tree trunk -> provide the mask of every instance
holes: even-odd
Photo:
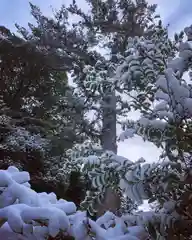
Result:
[[[117,153],[116,134],[116,100],[115,91],[107,93],[106,91],[106,94],[103,100],[104,104],[102,105],[104,106],[103,111],[103,118],[102,123],[103,121],[102,139],[101,140],[103,149],[112,151],[115,153]]]
[[[116,134],[116,100],[115,91],[112,92],[108,92],[108,88],[107,90],[108,94],[106,94],[103,100],[104,100],[103,117],[103,128],[101,140],[103,149],[112,151],[117,154]],[[98,206],[97,217],[99,217],[105,213],[106,211],[110,211],[114,213],[115,213],[118,208],[119,210],[120,204],[120,199],[119,195],[112,190],[113,189],[108,188],[105,193],[105,195],[104,202],[100,205]],[[106,103],[109,107],[106,108]]]
[[[116,136],[117,138],[116,122],[117,118],[116,113],[116,96],[115,89],[109,89],[111,88],[106,86],[106,87],[103,92],[103,120],[102,118],[103,127],[101,140],[102,146],[104,150],[109,150],[117,154],[117,149]],[[98,217],[105,213],[105,212],[109,210],[110,211],[117,214],[121,204],[120,196],[111,189],[107,189],[105,193],[105,196],[103,204],[98,206],[97,217]],[[114,40],[114,44],[111,49],[111,62],[115,64],[116,64],[118,60],[117,61],[116,54],[118,53],[118,49],[116,45],[116,42]],[[109,77],[113,77],[114,73],[114,69],[113,69],[109,67],[108,69]]]

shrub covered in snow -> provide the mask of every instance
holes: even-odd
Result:
[[[111,239],[109,240],[116,239],[120,240],[127,239],[132,240],[145,239],[147,235],[146,231],[142,226],[130,227],[126,224],[126,219],[119,218],[108,211],[104,216],[101,217],[95,222],[86,217],[86,212],[77,211],[75,204],[72,202],[68,202],[62,199],[57,200],[55,193],[46,194],[48,193],[37,193],[30,188],[29,182],[30,178],[28,172],[21,172],[15,167],[11,166],[6,170],[0,170],[0,187],[1,191],[0,198],[0,239],[24,239],[39,240],[55,238],[60,232],[65,236],[72,236],[78,240],[93,239],[104,240]]]

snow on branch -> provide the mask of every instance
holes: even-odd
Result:
[[[123,140],[132,137],[136,134],[143,135],[144,139],[154,142],[158,142],[160,143],[171,137],[170,134],[173,130],[174,126],[179,124],[185,119],[190,119],[192,115],[192,90],[191,85],[186,82],[182,77],[184,73],[191,67],[192,61],[192,51],[191,38],[192,26],[184,30],[188,40],[185,42],[181,39],[177,42],[171,42],[166,35],[161,36],[157,39],[158,30],[156,33],[150,40],[144,38],[144,37],[136,39],[132,47],[137,54],[136,55],[138,61],[137,66],[144,75],[136,82],[134,87],[137,89],[141,86],[141,81],[145,81],[144,85],[142,85],[142,94],[139,93],[133,100],[132,106],[137,110],[139,109],[142,114],[141,118],[133,124],[129,122],[125,123],[125,130],[120,136],[120,140]],[[125,80],[120,70],[127,64],[128,60],[125,58],[125,62],[120,65],[116,75],[120,77],[120,80],[124,82]],[[150,76],[144,74],[146,70],[150,73]],[[178,51],[178,56],[173,53]],[[151,84],[155,86],[151,89]],[[128,73],[126,70],[124,74]]]
[[[40,134],[33,134],[26,130],[27,129],[20,127],[16,127],[6,139],[6,142],[9,148],[13,150],[21,150],[25,152],[32,149],[32,150],[36,150],[42,152],[42,153],[46,151],[44,150],[47,149],[49,145],[49,141],[41,136]]]

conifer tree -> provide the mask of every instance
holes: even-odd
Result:
[[[30,31],[18,26],[16,26],[24,38],[46,53],[52,53],[55,57],[50,63],[52,69],[58,70],[66,70],[70,72],[74,82],[77,86],[76,93],[79,97],[82,106],[84,118],[81,124],[83,127],[83,132],[93,142],[101,144],[103,150],[117,153],[117,149],[116,138],[117,140],[116,128],[117,112],[121,110],[115,108],[119,103],[119,99],[116,95],[115,90],[111,88],[111,83],[107,81],[113,77],[119,54],[124,54],[130,36],[142,36],[145,29],[152,19],[156,6],[150,5],[145,1],[115,1],[111,0],[105,1],[89,1],[86,1],[90,8],[89,14],[79,8],[75,0],[67,7],[63,5],[60,10],[55,12],[54,18],[44,17],[39,8],[31,4],[31,12],[36,21],[36,25],[29,24]],[[120,207],[120,200],[118,195],[109,188],[106,191],[106,201],[113,197],[114,206],[110,209],[114,211]],[[102,72],[100,77],[94,81],[95,77],[94,75],[90,81],[85,70],[87,65],[89,71],[96,66],[98,72]],[[109,59],[98,51],[89,49],[99,45],[109,53]],[[69,26],[69,19],[71,15],[81,19]],[[90,111],[95,112],[96,118],[91,122],[87,115]],[[107,204],[102,203],[106,206],[98,211],[99,216],[108,209]],[[97,83],[101,79],[102,85],[101,89],[97,88]]]

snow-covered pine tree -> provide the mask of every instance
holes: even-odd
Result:
[[[107,1],[97,1],[97,5],[94,1],[88,1],[92,14],[85,15],[83,11],[77,6],[76,2],[70,5],[69,12],[78,15],[81,19],[80,23],[84,30],[88,31],[89,44],[99,43],[101,49],[106,49],[108,56],[103,56],[97,59],[95,66],[91,65],[87,65],[81,73],[75,76],[74,81],[77,85],[80,91],[81,96],[85,98],[84,106],[87,111],[91,110],[94,117],[92,124],[94,124],[99,135],[99,143],[104,151],[110,151],[116,154],[117,152],[117,146],[116,142],[117,136],[116,130],[117,112],[117,106],[119,102],[119,98],[117,98],[114,86],[113,79],[115,69],[118,59],[118,55],[125,51],[125,47],[129,37],[135,35],[140,36],[143,34],[143,30],[151,20],[151,18],[155,10],[155,5],[150,6],[144,1]],[[97,215],[100,216],[107,210],[117,211],[121,204],[121,201],[118,195],[122,193],[114,192],[114,188],[109,188],[113,185],[113,181],[111,181],[111,185],[106,188],[107,184],[101,196],[102,200],[100,204],[96,203]],[[94,41],[90,42],[90,37]],[[111,176],[111,179],[115,178]]]
[[[73,79],[81,91],[79,101],[82,105],[84,113],[84,119],[81,124],[83,132],[94,142],[100,142],[104,150],[109,150],[116,153],[117,149],[116,142],[116,105],[117,101],[114,90],[109,87],[106,78],[113,75],[114,68],[116,61],[116,56],[120,53],[124,53],[129,36],[142,35],[144,29],[151,20],[157,5],[149,5],[145,0],[129,1],[119,1],[109,0],[105,1],[101,0],[97,1],[87,0],[90,10],[88,13],[79,8],[76,1],[72,1],[69,7],[63,5],[61,9],[54,14],[54,18],[44,17],[39,8],[31,4],[31,12],[37,24],[29,24],[29,31],[18,26],[19,31],[26,40],[36,45],[37,48],[42,50],[47,55],[54,53],[55,58],[49,62],[52,69],[59,70],[67,70],[73,74]],[[83,70],[87,64],[94,68],[96,62],[99,71],[103,71],[105,82],[102,86],[102,90],[96,93],[94,89],[91,90],[85,83],[86,74]],[[106,199],[114,198],[114,201],[109,202],[114,203],[113,210],[120,206],[119,196],[112,192],[108,189]],[[102,55],[93,48],[99,44],[109,52],[110,60]],[[87,117],[87,113],[91,111],[97,111],[97,118],[92,121]],[[68,24],[70,15],[80,18],[75,24]],[[102,119],[102,128],[98,130],[97,124],[101,125],[98,119]],[[102,107],[99,110],[95,103],[99,101]],[[101,212],[106,210],[108,204],[104,204],[104,208]],[[111,66],[109,67],[109,61]]]
[[[93,204],[96,211],[97,207],[97,199],[103,203],[107,189],[111,188],[114,189],[114,181],[116,184],[116,190],[120,195],[122,191],[119,191],[117,182],[119,182],[118,175],[114,171],[115,166],[105,166],[113,159],[116,152],[112,146],[116,145],[116,121],[114,127],[114,120],[126,115],[130,110],[129,103],[120,96],[123,94],[129,94],[133,88],[126,83],[122,83],[122,81],[115,73],[117,68],[128,55],[130,58],[133,54],[129,49],[121,54],[120,51],[112,54],[111,46],[106,45],[111,55],[111,57],[117,61],[112,61],[111,58],[102,58],[98,61],[97,61],[95,66],[89,65],[85,67],[81,76],[75,77],[74,80],[78,87],[76,90],[77,94],[86,100],[84,104],[85,109],[91,111],[94,115],[94,119],[92,123],[95,127],[96,131],[101,134],[100,142],[96,142],[102,146],[99,151],[99,162],[103,158],[103,164],[105,167],[103,171],[99,170],[100,166],[98,162],[97,167],[93,162],[94,168],[98,169],[97,171],[100,172],[101,176],[95,178],[90,175],[90,179],[96,180],[94,186],[94,199]],[[89,141],[83,145],[77,150],[74,148],[78,157],[87,157],[88,155],[87,150],[92,155],[98,155],[98,151],[95,151],[95,146],[91,147],[91,143]],[[117,205],[120,205],[120,201],[116,197],[113,201],[110,199],[104,208],[109,208],[113,204],[112,208],[117,210]],[[107,110],[110,123],[107,130],[103,123],[103,115]],[[130,161],[124,158],[119,158],[116,163],[119,164],[118,161],[125,161],[125,165],[130,165]],[[130,78],[132,74],[137,74],[134,68],[134,60],[130,69]],[[113,95],[113,107],[111,104],[111,93],[118,93],[118,95]],[[121,175],[125,174],[128,168],[124,168]],[[104,147],[104,142],[110,145],[110,147]],[[86,201],[91,200],[90,194],[86,200]],[[151,28],[151,31],[154,31],[154,23]],[[144,86],[140,83],[140,91]],[[69,159],[74,159],[73,152],[72,155]],[[95,188],[99,189],[100,194],[99,195]],[[114,138],[108,134],[112,132]],[[107,184],[106,182],[108,177],[110,179]],[[162,26],[158,28],[163,31]],[[127,36],[127,41],[131,40]],[[113,125],[111,120],[111,116],[113,119]],[[103,141],[103,136],[105,136],[105,141]],[[115,142],[110,142],[113,138]],[[79,159],[81,161],[81,165],[83,163],[82,159]],[[74,165],[78,166],[75,161]],[[112,40],[110,44],[114,44]],[[108,162],[104,160],[108,158]],[[93,206],[89,205],[91,209]]]

